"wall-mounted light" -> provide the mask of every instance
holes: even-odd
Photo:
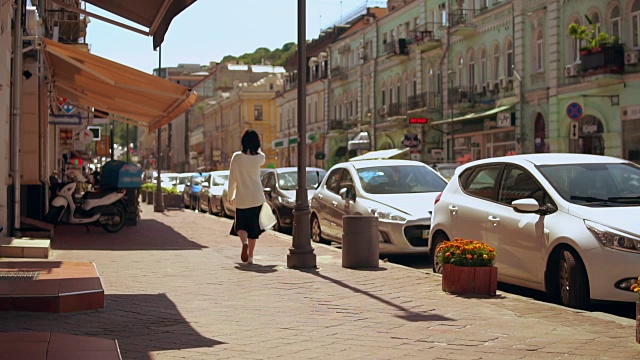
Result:
[[[32,73],[28,70],[24,70],[22,73],[22,74],[26,80],[30,79],[32,77]]]

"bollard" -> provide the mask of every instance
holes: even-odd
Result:
[[[351,215],[345,215],[343,219],[342,254],[342,266],[346,268],[379,268],[379,245],[378,218],[375,216]]]

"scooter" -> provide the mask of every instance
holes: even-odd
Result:
[[[77,184],[86,182],[86,178],[80,173],[71,171],[65,174],[69,180],[59,186],[55,196],[51,201],[48,213],[45,218],[46,222],[51,223],[55,225],[61,222],[76,225],[95,225],[100,226],[106,231],[110,233],[115,233],[122,229],[125,223],[125,205],[123,199],[127,190],[109,189],[100,189],[97,191],[86,191],[79,199],[75,196]]]

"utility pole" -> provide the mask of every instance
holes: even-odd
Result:
[[[161,163],[162,159],[161,152],[161,134],[162,130],[161,127],[158,127],[157,132],[157,157],[156,161],[157,173],[157,182],[155,195],[154,202],[154,212],[164,212],[165,208],[163,202],[163,197],[161,183]],[[158,76],[162,78],[161,57],[161,45],[158,48],[158,59],[159,63],[158,72]]]

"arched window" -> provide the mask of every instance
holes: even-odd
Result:
[[[498,81],[500,74],[500,70],[499,72],[500,66],[500,50],[499,46],[495,46],[494,48],[493,57],[493,72],[494,78],[492,78],[496,81]]]
[[[544,71],[544,35],[542,29],[540,29],[537,34],[536,39],[536,69],[539,73]]]
[[[610,35],[615,38],[620,39],[621,18],[620,13],[620,8],[616,5],[611,11],[609,18],[609,21]]]
[[[640,47],[640,0],[634,0],[631,10],[632,45],[634,48]]]
[[[458,66],[458,75],[457,73],[458,81],[458,87],[462,87],[463,81],[463,76],[464,62],[464,58],[461,56],[460,55]]]
[[[596,11],[593,12],[589,14],[589,19],[590,19],[592,24],[595,25],[596,35],[600,34],[601,30],[600,17],[599,13]]]
[[[470,88],[471,91],[474,91],[474,86],[476,82],[475,79],[475,56],[473,50],[472,50],[469,55],[469,59],[467,68],[468,70],[468,84]]]
[[[480,55],[480,80],[482,85],[486,84],[488,79],[487,74],[487,67],[486,50],[482,48]]]
[[[580,50],[581,44],[580,40],[569,37],[568,41],[569,47],[569,60],[568,58],[569,63],[574,63],[579,61],[580,57]],[[574,23],[580,26],[580,21],[578,18],[574,18],[570,23],[570,24]]]
[[[508,78],[512,78],[513,77],[514,69],[514,57],[513,44],[511,40],[510,39],[507,43],[506,48],[506,67],[507,65],[506,73]]]

